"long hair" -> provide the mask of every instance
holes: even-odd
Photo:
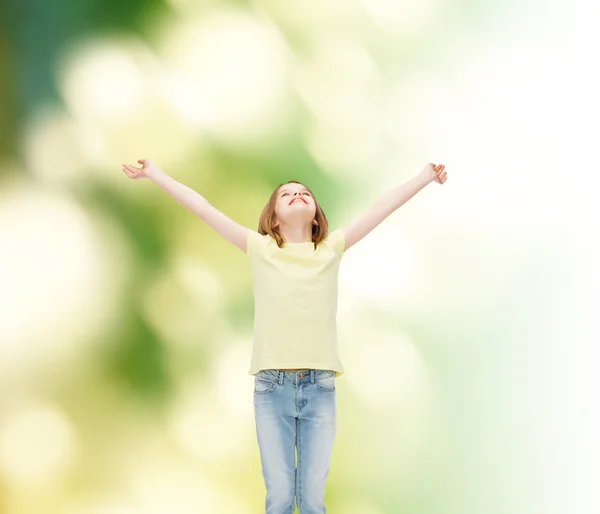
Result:
[[[316,220],[319,225],[312,224],[312,239],[315,251],[320,242],[327,236],[328,228],[328,224],[327,219],[322,209],[316,200],[314,195],[310,189],[302,183],[294,180],[280,184],[272,193],[260,216],[258,227],[258,232],[263,235],[269,234],[275,239],[279,248],[283,247],[285,243],[280,233],[279,227],[273,227],[273,223],[275,216],[275,208],[278,191],[282,186],[291,183],[303,185],[310,193],[316,206],[314,222]]]

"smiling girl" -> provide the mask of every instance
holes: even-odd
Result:
[[[345,373],[338,354],[336,320],[339,263],[346,250],[362,239],[392,213],[434,180],[442,185],[446,180],[445,165],[428,163],[413,179],[381,196],[371,208],[352,222],[329,233],[326,217],[310,189],[300,182],[292,181],[279,185],[273,192],[263,210],[256,231],[236,223],[214,207],[201,195],[165,174],[147,159],[140,159],[141,168],[123,164],[123,170],[131,179],[148,178],[199,217],[223,237],[245,253],[251,264],[254,300],[254,332],[250,372],[254,377],[254,407],[257,436],[266,491],[265,514],[292,514],[295,500],[300,514],[325,514],[324,493],[336,427],[336,399],[335,378]]]

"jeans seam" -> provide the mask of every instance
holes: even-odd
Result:
[[[297,467],[294,471],[294,477],[293,486],[294,490],[292,496],[292,504],[290,514],[293,514],[295,507],[294,503],[296,502],[297,504],[297,498],[295,490],[296,479],[297,469]]]
[[[300,427],[301,425],[298,421],[297,436],[298,463],[297,465],[298,481],[298,508],[299,512],[303,512],[301,508],[303,504],[302,491],[302,484],[301,461],[301,453],[300,449],[301,447],[301,434]]]

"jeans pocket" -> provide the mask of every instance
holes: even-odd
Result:
[[[254,394],[266,394],[272,392],[276,386],[275,382],[262,379],[258,377],[255,377],[254,384]]]
[[[317,388],[322,391],[327,392],[331,392],[335,391],[335,375],[333,374],[330,376],[325,376],[321,378],[316,379]]]

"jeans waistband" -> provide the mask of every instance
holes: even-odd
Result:
[[[309,381],[313,384],[316,379],[335,376],[335,372],[332,370],[316,369],[310,369],[300,369],[296,371],[288,371],[276,369],[264,369],[259,371],[256,376],[264,380],[275,381],[279,382],[281,384],[284,380],[292,380],[296,381],[296,379]]]

